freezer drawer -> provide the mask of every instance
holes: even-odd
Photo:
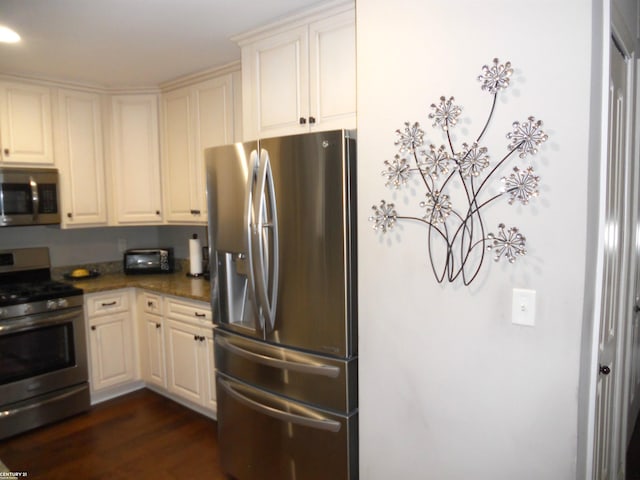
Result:
[[[311,354],[269,344],[231,333],[219,328],[214,331],[216,369],[223,373],[277,394],[326,409],[342,413],[347,413],[357,408],[357,357],[349,360]]]
[[[239,480],[356,480],[358,476],[357,441],[357,411],[348,416],[335,414],[307,406],[261,390],[218,373],[217,377],[218,397],[218,426],[221,464],[224,472]]]

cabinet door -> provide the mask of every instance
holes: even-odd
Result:
[[[60,175],[62,206],[62,227],[103,225],[107,224],[107,214],[105,184],[105,169],[103,147],[101,95],[65,90],[60,90],[58,96],[58,110],[60,131],[57,154]]]
[[[162,317],[144,312],[142,316],[144,332],[144,345],[142,362],[143,370],[143,379],[147,382],[157,385],[163,388],[166,388],[163,324]]]
[[[308,30],[305,25],[255,42],[243,47],[242,57],[243,83],[244,136],[246,140],[308,131],[309,102],[308,95]]]
[[[199,208],[199,197],[200,193],[197,189],[198,185],[195,180],[197,173],[194,163],[191,97],[189,87],[163,94],[163,131],[164,137],[163,148],[163,173],[165,204],[165,216],[168,222],[192,222],[195,210]]]
[[[200,343],[201,331],[199,327],[167,318],[166,344],[168,376],[168,387],[169,391],[201,405],[204,389],[203,380],[204,376],[203,365],[200,359]]]
[[[205,383],[206,387],[205,396],[205,407],[217,413],[216,381],[215,383],[215,360],[214,351],[213,328],[208,329],[203,329],[205,339],[202,345],[202,352],[205,358],[203,360],[206,366],[205,371]]]
[[[206,179],[204,163],[204,150],[209,147],[229,144],[234,141],[234,107],[232,73],[193,85],[193,96],[195,119],[195,141],[194,164],[195,168],[194,183],[197,199],[197,209],[200,213],[200,220],[206,223],[207,219],[206,202]]]
[[[309,123],[311,129],[326,130],[356,127],[356,54],[355,15],[352,10],[310,24],[309,29]]]
[[[53,153],[50,88],[23,84],[0,83],[0,138],[2,149],[2,161],[7,162],[25,164],[52,165],[54,162]]]
[[[112,97],[112,124],[113,142],[112,151],[113,173],[113,187],[116,211],[116,222],[120,224],[145,224],[161,222],[160,166],[158,128],[157,95],[117,95]]]
[[[134,354],[132,342],[132,335],[129,312],[109,315],[90,320],[90,354],[92,362],[91,367],[91,387],[94,391],[133,380],[135,376],[134,361]]]

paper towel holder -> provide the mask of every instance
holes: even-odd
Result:
[[[189,272],[187,273],[187,277],[194,278],[204,278],[204,274],[202,252],[202,247],[199,240],[198,236],[195,232],[189,242],[189,261],[190,259]]]

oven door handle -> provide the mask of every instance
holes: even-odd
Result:
[[[0,323],[0,335],[29,330],[34,328],[62,324],[67,323],[77,316],[82,309],[78,308],[71,311],[68,310],[62,313],[56,314],[40,314],[32,316],[21,317]]]
[[[0,420],[4,417],[9,417],[35,409],[39,408],[51,403],[60,401],[77,394],[83,390],[87,388],[84,384],[80,386],[66,392],[54,396],[35,403],[31,403],[24,406],[9,409],[5,410],[0,410]]]

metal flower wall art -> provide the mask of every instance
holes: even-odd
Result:
[[[532,166],[521,167],[515,166],[502,179],[500,188],[489,191],[490,180],[498,170],[515,157],[525,160],[536,154],[540,145],[549,138],[542,129],[542,122],[530,115],[525,121],[513,123],[506,137],[509,142],[504,155],[494,162],[482,141],[494,113],[499,93],[508,88],[513,71],[510,61],[503,64],[496,58],[493,63],[482,67],[482,74],[478,76],[482,90],[493,96],[491,108],[483,127],[475,140],[455,146],[451,133],[458,123],[463,108],[456,104],[453,97],[440,97],[439,102],[432,104],[428,118],[445,143],[440,146],[425,140],[425,132],[418,123],[405,123],[404,128],[396,131],[398,152],[392,160],[385,160],[382,174],[386,181],[386,186],[395,189],[407,187],[409,180],[417,174],[419,183],[424,186],[426,193],[419,205],[422,216],[401,215],[394,204],[384,200],[372,207],[373,213],[370,218],[374,229],[384,234],[393,229],[397,222],[403,220],[423,223],[426,228],[426,244],[431,267],[438,282],[453,282],[460,278],[467,287],[479,274],[487,251],[491,252],[495,261],[505,260],[513,264],[518,257],[526,254],[526,240],[517,227],[499,223],[496,230],[489,232],[483,216],[487,206],[499,200],[527,205],[531,199],[538,196],[539,179]]]

